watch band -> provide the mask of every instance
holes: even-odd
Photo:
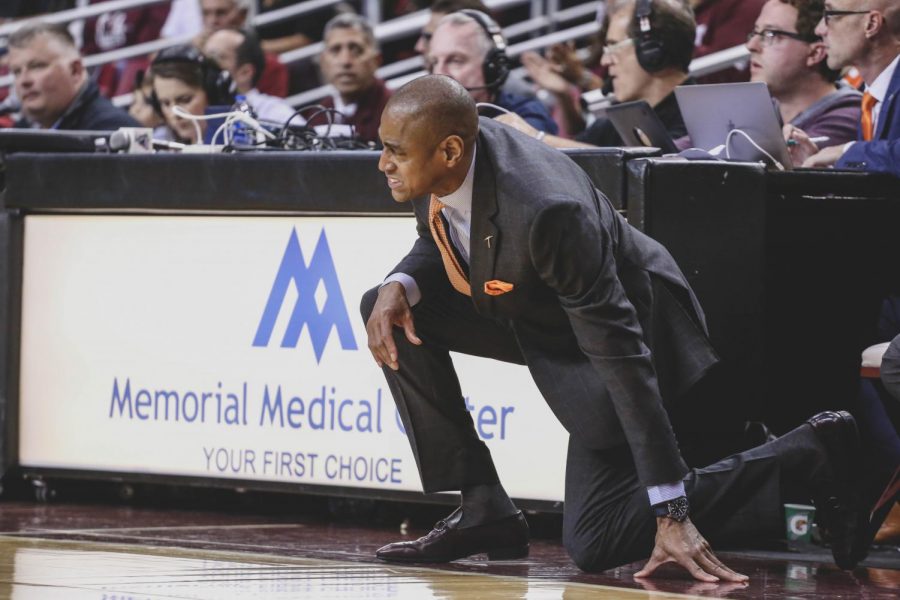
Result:
[[[682,522],[687,519],[689,512],[689,504],[686,496],[682,496],[653,506],[654,513],[656,517],[665,517],[670,518],[678,522]]]

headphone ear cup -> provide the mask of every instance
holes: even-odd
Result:
[[[234,100],[234,85],[229,73],[225,70],[217,67],[207,62],[202,64],[203,72],[204,90],[207,96],[208,101],[210,106],[224,106],[233,104]]]
[[[652,27],[653,13],[653,0],[638,0],[635,6],[635,24],[638,32],[635,42],[636,57],[639,64],[644,70],[650,73],[658,72],[668,65],[668,52],[663,39],[658,36],[656,30]]]
[[[482,70],[484,81],[484,87],[496,91],[507,79],[510,69],[510,61],[505,51],[506,47],[506,41],[502,34],[500,26],[488,15],[480,11],[472,9],[462,9],[457,12],[466,15],[473,19],[482,29],[489,40],[492,46],[486,55],[482,64]]]
[[[503,85],[508,77],[510,69],[509,60],[504,51],[494,48],[486,55],[483,66],[484,85],[492,89],[497,88]]]
[[[163,113],[161,104],[155,91],[155,89],[151,88],[151,92],[147,98],[147,102],[149,103],[155,114],[164,119],[165,117]]]
[[[637,42],[635,49],[638,62],[641,67],[646,71],[651,73],[660,71],[666,66],[667,62],[665,48],[661,42],[651,32]]]

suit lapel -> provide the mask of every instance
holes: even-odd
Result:
[[[899,64],[894,73],[885,99],[879,116],[877,130],[872,138],[875,140],[888,139],[889,124],[893,121],[898,102],[898,95],[900,95],[900,66]]]
[[[497,252],[500,242],[500,232],[493,220],[498,211],[494,171],[484,139],[483,135],[479,135],[478,141],[473,189],[471,234],[470,243],[470,279],[473,300],[479,313],[487,315],[493,312],[493,298],[484,293],[484,282],[493,279]]]

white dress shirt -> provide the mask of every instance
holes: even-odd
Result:
[[[450,226],[449,234],[452,242],[467,263],[470,262],[470,242],[471,218],[474,184],[474,170],[476,157],[473,152],[473,159],[463,183],[458,189],[450,194],[438,199],[446,206],[442,211]],[[678,481],[673,483],[647,487],[648,496],[651,505],[662,503],[685,495],[684,481]],[[383,285],[393,281],[401,283],[405,289],[408,303],[413,306],[421,300],[421,293],[414,279],[407,274],[396,273],[386,278]]]
[[[873,109],[873,131],[877,132],[880,114],[883,103],[886,98],[891,81],[900,61],[900,55],[898,55],[887,68],[883,70],[867,89],[868,93],[874,97],[877,101]]]
[[[293,117],[295,110],[290,105],[286,104],[282,98],[261,93],[258,89],[254,88],[245,94],[247,102],[257,116],[259,120],[284,125],[290,118],[291,120],[291,125],[301,126],[305,124],[305,120],[300,114]]]

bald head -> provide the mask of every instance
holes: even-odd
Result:
[[[390,99],[382,115],[379,132],[384,147],[379,163],[379,169],[385,174],[394,199],[402,203],[427,194],[444,196],[457,190],[465,179],[474,156],[475,139],[479,128],[476,108],[468,92],[456,81],[446,76],[430,75],[415,80],[400,88]]]
[[[409,82],[394,93],[386,106],[385,111],[406,124],[411,125],[428,133],[428,139],[434,143],[451,135],[459,136],[465,143],[467,150],[471,149],[478,131],[478,119],[475,104],[467,90],[452,78],[441,75],[428,75]]]

